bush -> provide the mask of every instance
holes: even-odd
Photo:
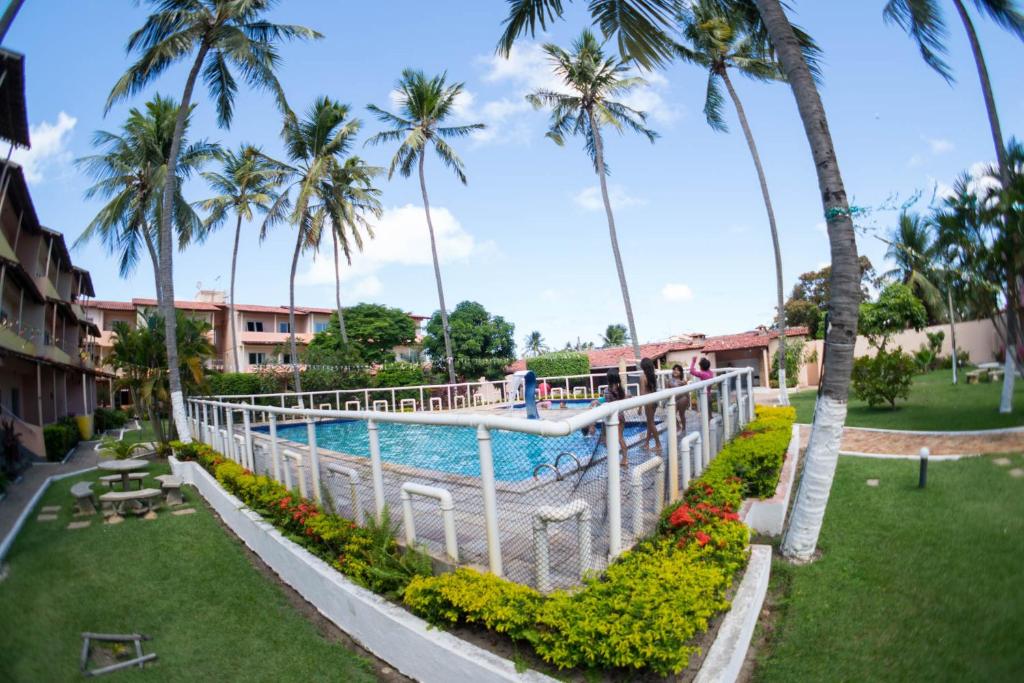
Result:
[[[384,365],[377,371],[374,384],[378,387],[390,387],[422,385],[427,382],[423,368],[419,364],[402,362],[395,362]]]
[[[274,393],[280,390],[279,386],[268,381],[268,376],[262,373],[234,372],[230,373],[208,374],[207,379],[210,395],[228,395]]]
[[[787,388],[793,388],[797,386],[803,353],[803,349],[804,345],[802,341],[794,340],[787,340],[785,353],[786,371],[786,382]],[[770,387],[774,388],[778,388],[778,372],[779,368],[778,355],[777,352],[772,355],[772,365],[769,379]]]
[[[103,432],[110,429],[117,429],[123,427],[128,421],[130,416],[127,412],[122,410],[97,407],[94,413],[94,426],[97,433]]]
[[[539,377],[549,377],[571,375],[584,375],[590,373],[589,358],[587,354],[578,352],[562,351],[542,355],[527,359],[526,363],[527,369],[532,371]]]
[[[68,452],[80,442],[80,433],[77,426],[72,419],[67,417],[43,428],[43,432],[47,461],[61,461]]]
[[[895,403],[898,398],[908,399],[916,367],[914,359],[898,347],[892,351],[879,350],[874,357],[865,356],[855,359],[851,377],[852,387],[857,398],[866,401],[870,407],[876,407],[888,403],[891,408],[895,408]]]
[[[970,357],[968,352],[963,350],[957,350],[957,356],[959,360],[958,367],[963,368],[970,364]],[[937,359],[937,368],[942,369],[952,369],[952,355],[948,356],[943,356]]]

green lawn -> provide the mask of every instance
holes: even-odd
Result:
[[[131,443],[148,442],[156,441],[156,435],[151,421],[147,420],[139,420],[141,430],[136,430],[126,431],[123,440]],[[164,434],[168,433],[169,427],[169,423],[164,423]]]
[[[824,556],[811,565],[796,567],[777,560],[773,566],[771,597],[777,626],[758,658],[756,681],[1019,681],[1024,667],[1024,590],[1021,586],[1021,561],[1024,556],[1024,479],[1008,476],[1010,467],[1024,467],[1024,456],[1017,454],[1009,467],[995,465],[992,456],[931,464],[927,490],[917,490],[917,462],[841,458],[819,544]],[[867,478],[881,479],[878,488],[867,487]]]
[[[909,400],[897,402],[897,408],[870,408],[863,402],[851,397],[846,426],[929,431],[955,431],[1002,428],[1024,425],[1024,380],[1015,382],[1014,409],[1013,414],[999,414],[998,409],[1002,383],[966,384],[962,374],[959,385],[951,384],[951,370],[940,370],[915,377]],[[816,395],[816,390],[790,393],[791,402],[797,409],[798,422],[811,423]]]
[[[118,681],[374,681],[369,660],[322,636],[314,625],[290,605],[280,586],[261,575],[248,559],[238,541],[221,527],[191,489],[185,494],[198,513],[177,517],[162,509],[152,522],[133,517],[118,525],[103,525],[96,516],[88,529],[65,530],[70,518],[70,479],[53,484],[41,504],[63,506],[57,522],[39,522],[30,517],[8,557],[10,575],[0,582],[0,617],[4,625],[0,646],[0,681],[80,681],[78,666],[82,631],[117,633],[141,632],[153,637],[144,650],[158,653],[158,661],[142,670],[132,669],[110,675]],[[167,470],[166,466],[152,468],[154,475]]]

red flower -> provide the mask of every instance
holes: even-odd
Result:
[[[678,527],[684,524],[687,525],[691,525],[696,522],[690,514],[691,510],[687,505],[682,505],[673,512],[669,519],[670,526]]]
[[[707,534],[702,531],[697,531],[695,534],[695,538],[700,546],[704,546],[712,539]]]

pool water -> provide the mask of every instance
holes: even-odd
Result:
[[[478,447],[475,428],[393,423],[378,423],[382,461],[413,467],[467,476],[480,476]],[[603,451],[601,432],[596,436],[585,436],[579,431],[564,437],[546,437],[518,432],[491,430],[496,480],[513,482],[532,478],[534,469],[541,463],[553,463],[558,454],[564,451],[572,451],[585,465],[597,449]],[[354,456],[369,457],[369,440],[366,422],[360,420],[323,421],[316,424],[316,438],[318,447]],[[280,438],[304,444],[308,443],[307,425],[278,426],[277,433]],[[624,432],[627,439],[641,435],[646,427],[639,423],[626,423]],[[267,427],[258,427],[259,431],[267,432]]]
[[[567,409],[585,409],[590,407],[593,399],[563,399],[537,398],[537,406],[552,409],[559,409],[564,402]],[[518,403],[513,406],[519,409],[525,408],[525,403]]]

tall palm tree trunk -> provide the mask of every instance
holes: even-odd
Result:
[[[778,0],[755,0],[794,95],[812,153],[828,227],[832,269],[828,324],[824,346],[823,375],[796,500],[782,544],[783,555],[796,561],[808,561],[812,559],[820,532],[838,459],[838,452],[847,410],[847,402],[857,329],[860,273],[852,219],[823,104],[792,28]]]
[[[1007,277],[1006,304],[1007,312],[1003,386],[1000,403],[1000,413],[1011,414],[1016,370],[1015,356],[1019,339],[1019,296],[1016,269],[1014,259],[1018,256],[1016,241],[1008,232],[1011,244],[1007,252]],[[954,0],[954,4],[963,23],[969,40],[976,65],[983,94],[999,167],[1001,184],[1004,189],[1010,187],[1010,170],[990,79],[982,50],[972,22],[961,0]]]
[[[450,383],[455,384],[456,380],[452,347],[450,336],[448,317],[445,302],[434,230],[432,224],[427,191],[425,182],[424,163],[425,152],[421,150],[418,162],[418,171],[430,240],[432,256],[441,315],[446,354],[446,360]]]
[[[289,321],[290,343],[290,359],[292,367],[296,393],[301,394],[301,376],[298,364],[295,324],[295,298],[294,294],[297,266],[302,244],[303,234],[299,229],[291,265],[289,285]],[[299,406],[303,405],[301,395],[298,398]]]
[[[599,128],[596,124],[596,120],[592,111],[588,111],[588,117],[594,139],[596,160],[601,192],[607,219],[611,245],[622,295],[634,353],[637,363],[642,358],[626,279],[618,242],[613,213],[607,189],[605,165],[603,155],[603,143]]]
[[[148,226],[145,226],[143,234],[144,242],[146,246],[152,262],[156,296],[158,310],[163,310],[159,308],[162,300],[162,296],[159,273],[160,265],[159,257],[151,237],[148,232]]]
[[[343,316],[343,310],[341,302],[340,287],[340,273],[339,260],[338,235],[336,231],[332,231],[334,264],[336,284],[336,304],[340,333],[344,345],[347,347],[349,343],[346,326]]]
[[[162,199],[162,207],[158,234],[159,276],[162,298],[159,302],[159,307],[164,320],[170,394],[172,415],[180,441],[191,442],[191,435],[186,415],[178,358],[173,276],[173,201],[175,194],[176,168],[185,124],[196,79],[208,51],[208,47],[204,42],[199,50],[186,82],[176,119],[167,162],[167,167]]]
[[[239,248],[241,224],[242,224],[242,215],[238,213],[233,245],[230,279],[229,307],[231,343],[234,367],[233,368],[234,372],[241,372],[239,361],[238,348],[239,344],[235,305],[235,290],[237,257]]]
[[[786,377],[786,322],[784,306],[784,292],[782,258],[775,216],[765,175],[757,147],[740,99],[728,75],[727,69],[723,69],[721,75],[735,107],[756,169],[769,223],[774,253],[776,276],[777,312],[777,324],[779,331],[778,362],[779,404],[784,406],[789,405]]]

